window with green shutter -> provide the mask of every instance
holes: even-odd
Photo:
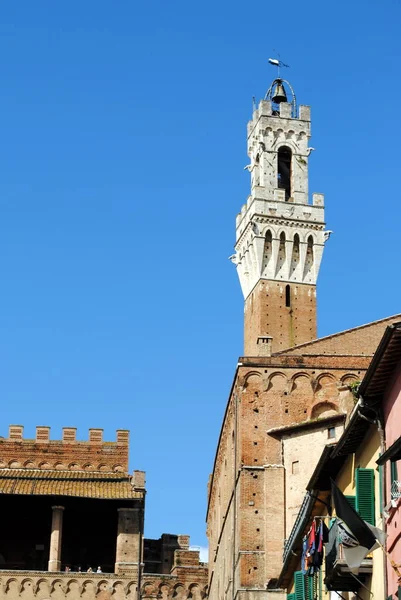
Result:
[[[287,600],[296,600],[296,594],[294,593],[290,593],[292,594],[287,594]]]
[[[374,487],[374,469],[358,468],[356,470],[356,509],[362,519],[375,526],[375,510]]]
[[[345,495],[345,497],[351,506],[356,510],[356,496],[350,495]]]
[[[392,461],[390,462],[391,478],[391,485],[392,485],[394,481],[398,481],[398,474],[397,463]]]
[[[306,595],[307,600],[314,600],[315,595],[314,590],[315,592],[314,588],[315,576],[311,577],[305,575],[305,581],[307,590]]]
[[[295,595],[295,600],[306,600],[305,597],[305,577],[302,571],[298,571],[294,573]]]

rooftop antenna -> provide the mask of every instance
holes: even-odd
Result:
[[[269,58],[268,61],[271,64],[275,66],[277,66],[278,72],[278,78],[280,78],[280,67],[290,68],[289,67],[289,65],[281,61],[280,55],[281,54],[277,53],[278,58]]]

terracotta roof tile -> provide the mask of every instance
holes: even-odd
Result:
[[[144,492],[133,488],[130,476],[124,473],[89,472],[79,471],[67,471],[24,469],[0,469],[0,494],[67,496],[106,499],[133,499],[143,497]]]

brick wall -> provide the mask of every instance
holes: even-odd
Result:
[[[296,348],[285,350],[286,355],[300,354],[304,355],[308,354],[319,355],[359,355],[372,356],[376,350],[386,327],[392,323],[401,322],[401,315],[399,314],[390,317],[325,337],[310,343],[306,343]]]
[[[372,357],[277,354],[269,357],[246,357],[240,359],[221,432],[210,488],[207,523],[210,547],[209,578],[211,597],[223,600],[226,590],[232,586],[263,589],[279,575],[288,514],[285,501],[287,480],[281,437],[267,433],[271,429],[312,422],[333,415],[349,412],[355,404],[348,385],[361,379]],[[302,482],[310,477],[315,463],[312,456],[310,461],[304,460]],[[296,489],[292,490],[291,502],[292,508],[303,499],[304,490],[299,487],[299,500]],[[303,449],[308,448],[308,433],[302,434]],[[319,448],[316,452],[316,461],[324,441],[322,435],[319,439]]]
[[[50,427],[44,426],[37,426],[35,439],[24,439],[23,434],[23,425],[10,425],[8,438],[0,438],[0,468],[31,468],[69,470],[82,470],[112,472],[117,471],[128,472],[129,432],[126,430],[117,430],[117,438],[115,442],[103,442],[103,429],[90,429],[88,441],[77,441],[76,436],[76,428],[70,427],[63,428],[62,440],[50,440]]]
[[[244,332],[244,355],[249,356],[258,356],[257,340],[259,336],[272,336],[272,351],[276,352],[315,339],[317,335],[316,318],[316,289],[315,285],[297,284],[290,284],[283,282],[260,280],[245,302]],[[290,290],[289,306],[286,305],[286,287]]]

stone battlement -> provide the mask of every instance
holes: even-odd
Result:
[[[117,430],[116,442],[109,442],[103,441],[103,429],[89,428],[89,439],[85,441],[76,440],[76,427],[63,427],[61,440],[50,440],[50,426],[36,426],[36,439],[24,439],[23,434],[23,425],[10,425],[8,438],[0,438],[0,468],[16,468],[70,470],[81,470],[111,472],[128,472],[129,430]]]

